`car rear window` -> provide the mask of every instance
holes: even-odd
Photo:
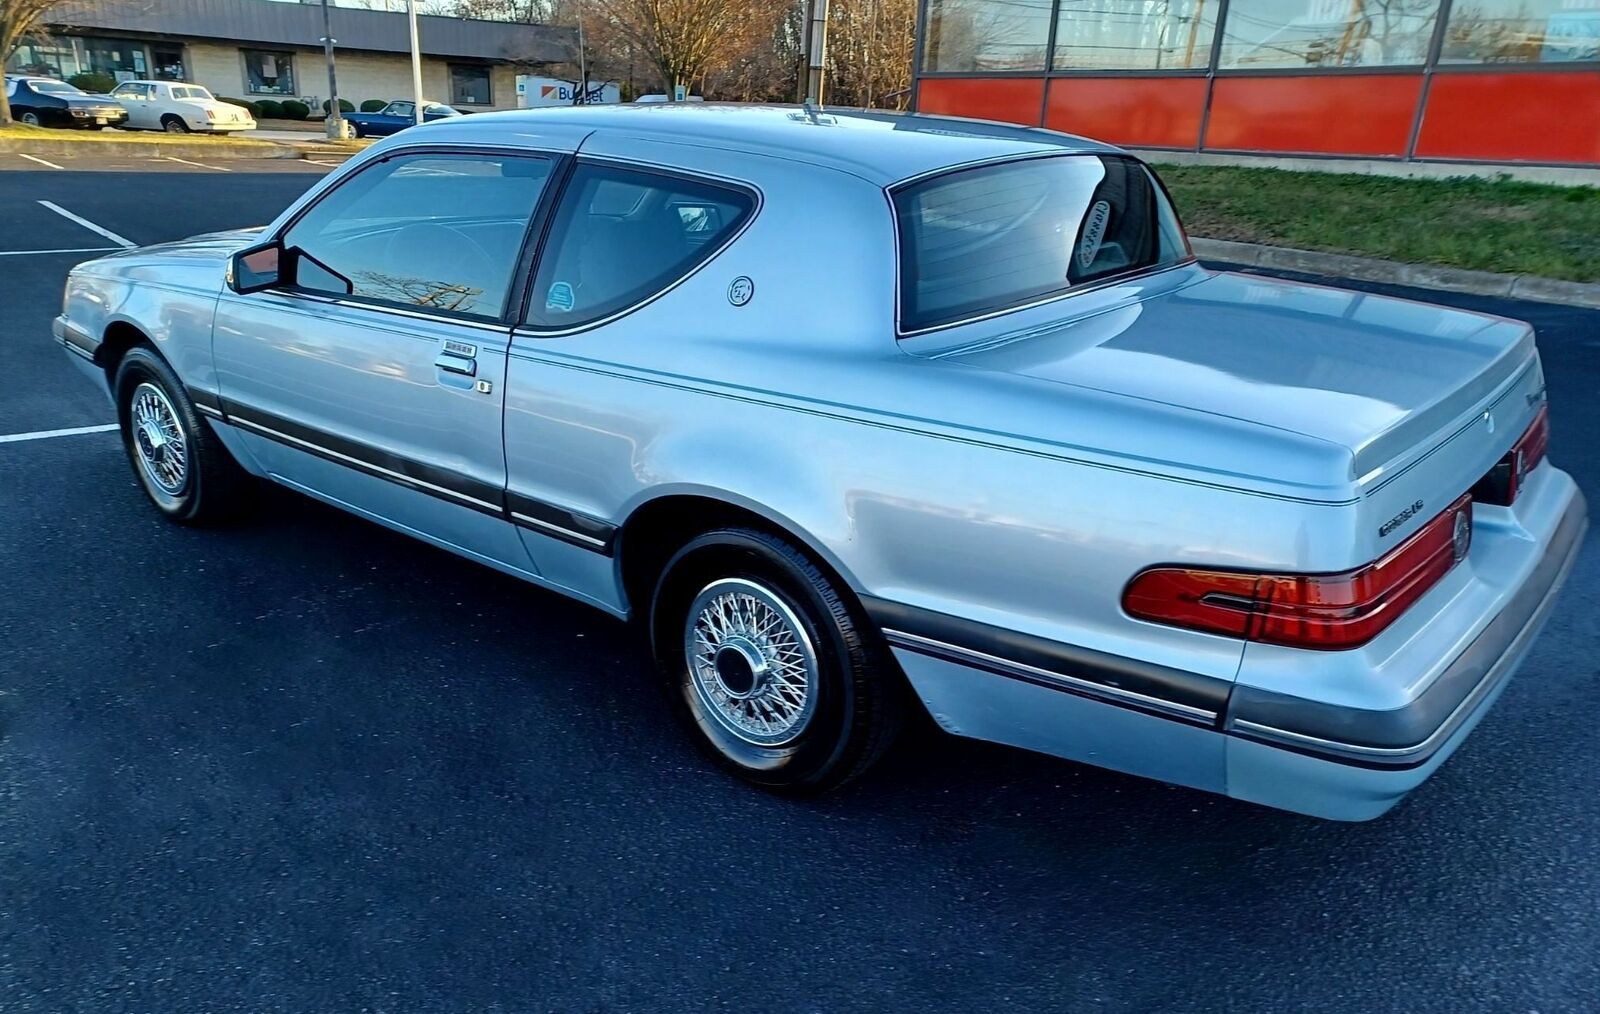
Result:
[[[1110,277],[1178,262],[1190,256],[1179,223],[1163,191],[1143,164],[1124,156],[1079,154],[1007,162],[952,172],[914,183],[893,193],[900,237],[900,330],[917,331],[1023,306]]]

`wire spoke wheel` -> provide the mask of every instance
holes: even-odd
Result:
[[[188,441],[177,414],[164,392],[156,385],[145,381],[136,388],[130,403],[133,442],[142,471],[155,488],[170,496],[178,496],[187,483],[189,464]]]
[[[691,603],[685,623],[684,648],[693,685],[709,716],[731,734],[752,745],[775,748],[800,737],[816,710],[819,669],[816,651],[795,611],[773,591],[753,581],[739,578],[719,580],[704,588]]]

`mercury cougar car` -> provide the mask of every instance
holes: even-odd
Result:
[[[1549,613],[1588,522],[1575,482],[1549,460],[1545,383],[1531,328],[1522,322],[1381,296],[1212,270],[1197,264],[1168,196],[1148,166],[1114,147],[1059,133],[939,117],[794,108],[667,105],[529,110],[444,119],[378,143],[317,184],[268,226],[116,253],[72,270],[55,336],[114,404],[134,474],[156,509],[180,524],[229,518],[262,477],[640,625],[665,675],[671,704],[713,759],[760,787],[810,793],[843,783],[880,757],[906,714],[920,708],[951,732],[1322,817],[1357,820],[1379,816],[1441,766],[1500,696]]]

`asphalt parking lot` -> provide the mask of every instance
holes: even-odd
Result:
[[[104,172],[27,167],[0,155],[0,352],[0,1011],[289,1011],[1039,1009],[1294,1011],[1595,1011],[1600,1006],[1600,723],[1595,722],[1600,558],[1591,539],[1544,636],[1495,711],[1439,774],[1387,817],[1361,826],[1325,823],[916,728],[883,766],[846,792],[813,803],[772,799],[710,770],[667,719],[644,652],[623,627],[597,613],[288,493],[265,490],[254,521],[214,532],[169,526],[144,503],[113,432],[6,441],[5,436],[108,424],[113,415],[49,339],[66,270],[115,241],[39,202],[46,201],[136,245],[266,221],[313,181],[321,166],[150,167]],[[1600,312],[1441,294],[1439,301],[1528,318],[1539,327],[1555,422],[1552,455],[1600,502]]]

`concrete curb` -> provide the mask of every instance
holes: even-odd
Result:
[[[1193,237],[1192,245],[1199,258],[1237,265],[1277,269],[1369,281],[1600,309],[1600,284],[1572,282],[1532,276],[1504,274],[1437,266],[1402,263],[1378,259]]]
[[[303,157],[301,150],[293,146],[259,142],[243,144],[222,139],[203,141],[170,141],[166,140],[136,141],[104,141],[93,139],[71,140],[4,138],[0,140],[0,153],[63,157],[94,156],[173,157],[195,159],[299,159]]]

